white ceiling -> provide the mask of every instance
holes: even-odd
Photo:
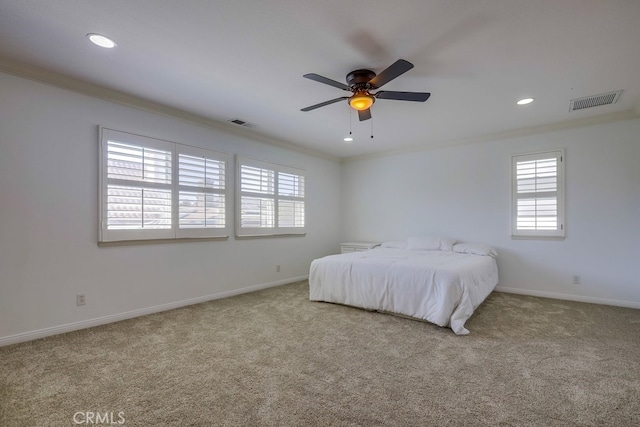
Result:
[[[3,69],[44,69],[53,77],[69,77],[224,123],[235,117],[256,125],[250,131],[340,158],[419,147],[439,146],[500,133],[640,109],[640,0],[397,0],[393,1],[359,0],[217,0],[1,0],[0,5],[0,63]],[[383,90],[432,92],[426,103],[379,100],[372,106],[373,121],[359,122],[345,101],[305,113],[299,109],[346,94],[338,89],[302,78],[303,73],[316,73],[341,82],[349,71],[366,67],[378,73],[400,58],[411,61],[416,67],[385,86]],[[570,99],[623,89],[618,103],[569,113]],[[109,50],[94,47],[85,36],[93,31],[115,38],[119,47]],[[517,107],[514,101],[529,95],[537,100],[526,107]],[[356,141],[349,144],[342,141],[351,128]]]

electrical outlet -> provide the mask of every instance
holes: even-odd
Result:
[[[576,284],[577,285],[581,283],[581,279],[579,275],[574,275],[573,278],[573,284]]]
[[[281,266],[280,265],[276,265],[276,272],[280,272],[280,268]]]
[[[76,295],[77,299],[76,304],[77,302],[77,306],[85,305],[86,303],[86,297],[84,293],[80,293]]]

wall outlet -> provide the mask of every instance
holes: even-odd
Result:
[[[280,272],[280,268],[281,266],[280,265],[276,265],[276,272]]]
[[[76,300],[77,306],[81,306],[86,304],[86,297],[84,293],[80,293],[76,295]]]
[[[581,283],[581,279],[579,275],[575,275],[574,274],[572,283],[577,285]]]

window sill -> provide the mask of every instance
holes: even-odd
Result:
[[[557,241],[561,241],[565,239],[565,236],[535,236],[515,235],[511,235],[511,239],[514,240],[546,240]]]
[[[305,237],[307,233],[287,233],[285,234],[257,234],[253,235],[249,234],[245,235],[235,235],[235,240],[244,240],[260,238],[267,238],[290,237]]]
[[[154,239],[138,240],[124,240],[120,241],[98,242],[98,247],[125,246],[147,245],[156,244],[179,243],[193,242],[212,241],[217,241],[228,240],[230,236],[217,236],[215,237],[189,238]]]

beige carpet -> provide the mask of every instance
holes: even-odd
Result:
[[[448,329],[403,318],[336,305],[308,301],[308,283],[302,282],[8,347],[0,348],[0,426],[68,426],[87,419],[87,413],[95,413],[126,426],[308,426],[483,426],[640,426],[640,310],[493,293],[467,324],[472,335],[456,336]]]

